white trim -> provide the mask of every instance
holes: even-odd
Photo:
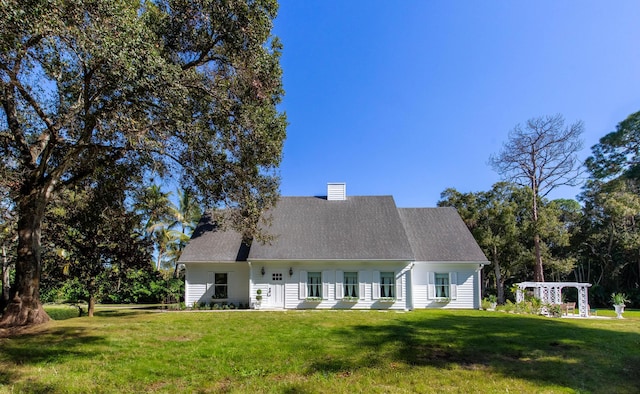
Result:
[[[449,275],[449,288],[450,286],[449,292],[449,296],[451,300],[456,300],[457,298],[457,273],[455,272],[450,272]]]
[[[322,298],[323,300],[327,300],[329,299],[330,287],[330,282],[334,282],[330,280],[330,278],[332,271],[331,271],[326,270],[321,272],[322,288]]]
[[[307,271],[303,270],[302,269],[299,273],[299,299],[304,300],[307,296],[307,279],[308,281],[307,275]]]
[[[380,298],[380,271],[373,271],[372,276],[373,274],[372,281],[372,300],[376,300]]]
[[[358,271],[359,291],[359,299],[361,300],[365,300],[366,298],[366,294],[367,280],[369,276],[368,273],[370,271]]]
[[[403,280],[403,272],[400,272],[396,274],[396,276],[394,294],[396,299],[401,301],[404,297],[403,296],[403,288],[402,284]]]
[[[435,295],[435,272],[429,271],[427,277],[427,298],[428,300],[432,300],[436,298]]]
[[[336,299],[340,299],[344,298],[344,272],[340,270],[336,270],[335,289],[336,293],[335,297]]]

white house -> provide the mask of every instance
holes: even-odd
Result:
[[[454,208],[397,208],[392,196],[346,196],[346,184],[329,184],[327,197],[282,197],[274,208],[265,213],[272,218],[271,225],[264,230],[274,238],[268,243],[252,242],[250,246],[244,243],[239,232],[219,229],[211,215],[204,215],[179,261],[186,266],[186,305],[197,302],[255,305],[259,288],[262,296],[261,307],[277,309],[382,309],[409,310],[417,308],[459,308],[476,309],[480,307],[480,270],[488,261]]]

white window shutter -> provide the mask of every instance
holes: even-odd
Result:
[[[329,299],[329,295],[330,281],[329,276],[330,278],[330,271],[322,271],[322,299]]]
[[[434,299],[435,297],[435,273],[433,272],[428,272],[427,296],[428,299]]]
[[[208,291],[213,285],[214,281],[214,277],[215,273],[213,272],[207,272],[207,281],[205,291]]]
[[[361,271],[358,273],[359,287],[359,299],[363,300],[365,299],[366,291],[366,282],[365,277],[366,279],[366,271]]]
[[[449,275],[450,287],[450,298],[453,300],[457,299],[457,273],[452,271]]]
[[[403,288],[402,284],[403,274],[399,273],[396,278],[396,285],[395,298],[399,300],[403,299]]]
[[[336,273],[336,279],[335,283],[336,289],[336,299],[342,299],[344,296],[344,288],[343,284],[344,280],[344,275],[343,271],[337,270]]]
[[[372,290],[372,299],[379,299],[380,297],[380,272],[378,271],[373,271]]]
[[[299,299],[303,299],[307,298],[307,271],[300,271],[299,288]]]

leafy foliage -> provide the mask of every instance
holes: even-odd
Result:
[[[535,255],[534,280],[544,282],[543,245],[539,218],[538,201],[558,186],[567,185],[577,185],[580,169],[577,159],[577,154],[582,147],[581,135],[583,131],[583,124],[579,121],[567,127],[564,126],[564,118],[560,115],[556,115],[529,119],[524,126],[516,125],[509,135],[508,142],[504,144],[502,151],[497,155],[491,156],[490,163],[497,172],[507,179],[531,190],[531,210],[533,230],[532,235]]]
[[[532,197],[530,189],[505,182],[498,182],[489,192],[461,193],[451,188],[442,193],[438,205],[455,207],[492,264],[484,268],[485,289],[495,288],[499,302],[503,303],[506,299],[505,288],[515,282],[532,279],[534,259],[532,236],[534,229],[531,213],[530,202]],[[542,198],[539,203],[539,217],[538,230],[543,240],[541,250],[547,264],[546,269],[548,274],[560,278],[565,278],[572,270],[575,259],[569,246],[570,240],[580,213],[576,209],[577,203],[569,200],[548,201]]]
[[[72,191],[65,191],[60,194],[62,198],[54,200],[45,223],[47,232],[45,257],[49,265],[48,274],[55,272],[77,280],[84,292],[76,294],[76,298],[87,301],[90,306],[89,315],[93,313],[92,306],[96,299],[107,293],[111,286],[105,286],[106,283],[118,283],[130,276],[132,271],[151,270],[151,255],[150,242],[140,233],[135,231],[140,228],[140,217],[126,208],[126,184],[120,182],[119,170],[131,173],[128,167],[105,167],[97,175],[87,179]]]
[[[15,294],[0,323],[4,325],[33,324],[47,319],[39,304],[38,288],[42,265],[40,253],[42,222],[49,203],[66,190],[71,191],[85,179],[94,176],[96,168],[132,163],[144,173],[162,177],[170,174],[209,207],[229,207],[231,225],[247,234],[257,233],[259,213],[278,198],[278,179],[276,168],[280,162],[286,124],[285,116],[276,108],[283,94],[279,61],[281,44],[270,32],[278,7],[276,0],[184,1],[180,0],[150,1],[116,0],[112,1],[78,0],[22,1],[8,0],[0,9],[0,190],[6,190],[15,207],[19,237],[17,250]]]
[[[171,193],[163,193],[158,185],[153,185],[136,193],[136,210],[146,218],[145,230],[154,242],[156,249],[156,269],[173,268],[175,277],[177,275],[178,261],[184,248],[188,242],[202,214],[202,209],[189,190],[177,190],[178,202],[177,207],[170,199]]]
[[[630,115],[623,121],[618,124],[615,131],[608,134],[601,138],[598,143],[592,147],[592,155],[586,160],[585,165],[590,172],[593,179],[602,180],[610,180],[617,177],[622,177],[632,179],[640,179],[640,111]]]

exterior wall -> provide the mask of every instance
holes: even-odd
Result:
[[[238,262],[234,263],[186,263],[185,304],[190,307],[195,302],[223,302],[253,306],[256,300],[257,290],[262,289],[262,297],[261,308],[266,309],[381,309],[406,310],[424,308],[478,309],[480,305],[480,265],[467,263],[388,262],[259,262]],[[443,303],[429,295],[429,284],[430,273],[450,273],[455,279],[455,296]],[[383,302],[378,298],[380,285],[376,282],[375,275],[380,272],[394,272],[396,277],[395,287],[396,295],[394,302]],[[323,298],[319,301],[308,301],[304,292],[307,283],[301,282],[303,274],[310,272],[321,272]],[[341,298],[340,272],[358,272],[358,300],[346,301]],[[213,300],[213,274],[217,273],[228,273],[228,298],[224,300]]]
[[[441,263],[415,262],[411,275],[412,287],[412,309],[427,308],[460,309],[477,309],[480,307],[479,290],[481,265],[476,263]],[[450,285],[450,300],[437,299],[434,295],[433,290],[432,278],[434,273],[449,273],[451,282]],[[452,285],[456,288],[451,290]]]
[[[225,303],[233,303],[237,306],[249,303],[249,265],[245,262],[236,262],[234,263],[186,263],[185,298],[185,304],[190,307],[196,302],[205,302],[209,304],[213,302]],[[213,299],[213,273],[227,273],[228,277],[228,299]]]
[[[384,309],[405,310],[409,309],[410,262],[377,262],[251,262],[251,278],[250,290],[252,306],[255,301],[258,289],[262,289],[262,297],[261,308],[310,309]],[[396,279],[394,284],[396,295],[394,302],[382,302],[377,295],[379,284],[375,283],[376,272],[394,272]],[[341,296],[342,282],[340,282],[340,274],[346,272],[358,272],[358,300],[352,301],[344,301]],[[305,293],[306,283],[304,275],[309,272],[321,272],[322,280],[322,301],[308,301]],[[261,274],[263,266],[265,274]],[[282,298],[279,294],[282,289]]]

